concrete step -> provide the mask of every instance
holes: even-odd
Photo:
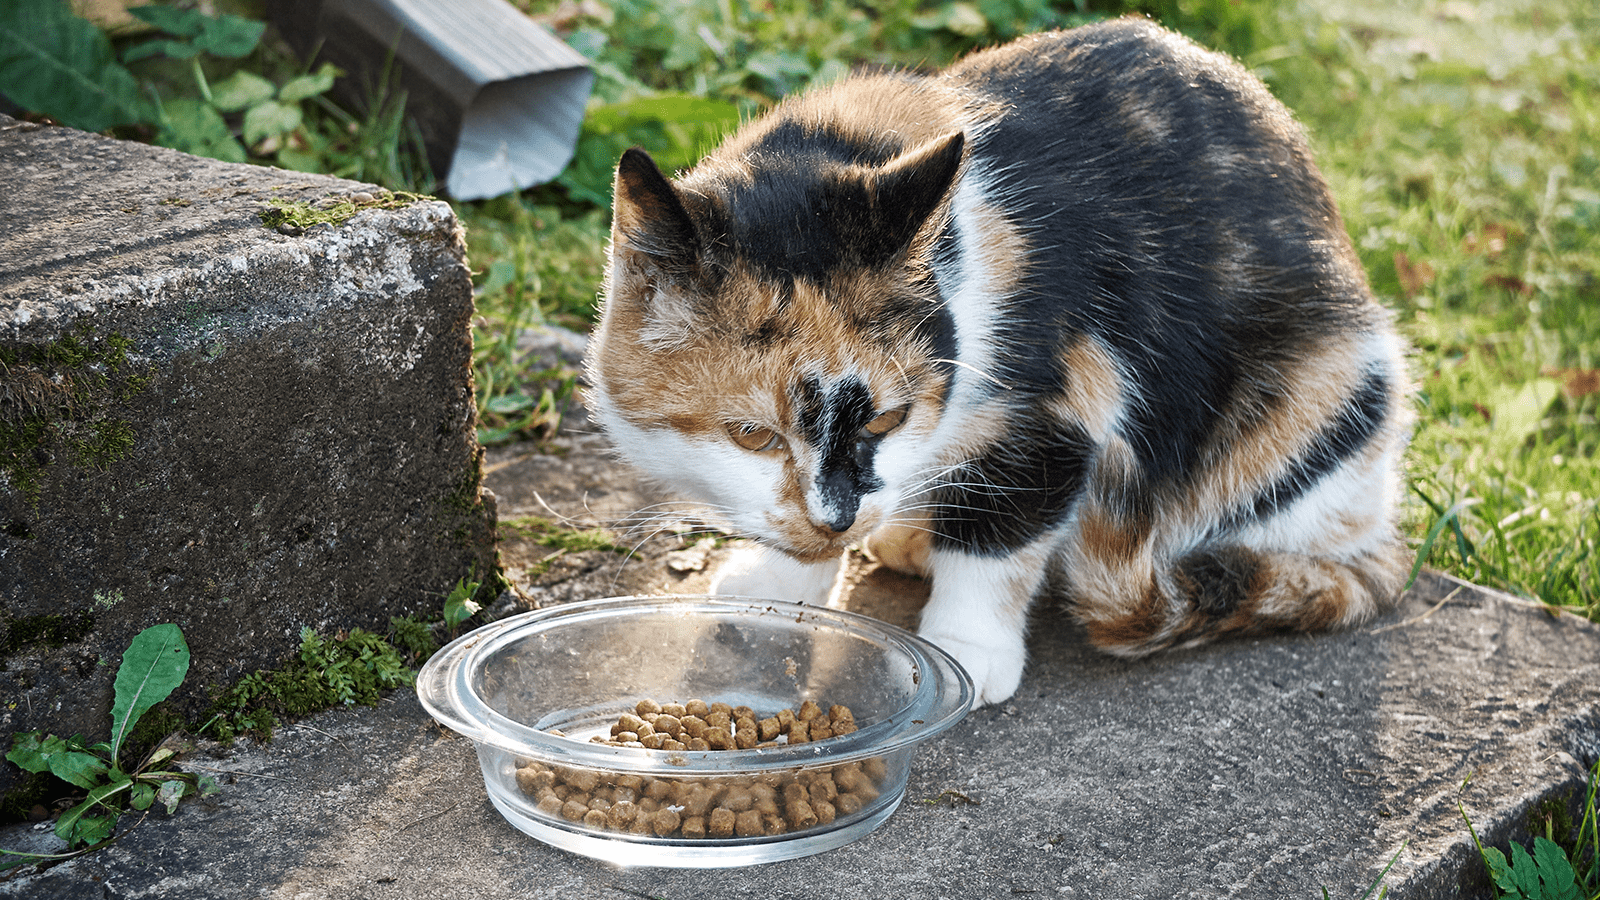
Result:
[[[445,202],[393,197],[368,184],[198,158],[159,148],[0,117],[0,528],[0,744],[18,729],[104,737],[117,661],[135,633],[152,624],[175,621],[187,636],[194,662],[177,705],[191,715],[203,708],[208,688],[227,685],[254,668],[278,665],[298,645],[300,629],[386,628],[391,615],[436,612],[456,579],[494,566],[494,513],[479,489],[480,461],[470,374],[472,294],[459,225]],[[259,217],[275,203],[317,204],[342,199],[355,214],[343,223],[273,229]],[[14,785],[16,769],[0,765],[0,794]]]
[[[1526,837],[1529,812],[1547,801],[1573,804],[1600,749],[1600,626],[1427,572],[1396,613],[1345,633],[1243,640],[1129,663],[1096,653],[1064,615],[1046,609],[1036,619],[1025,682],[1012,702],[978,710],[916,755],[906,799],[884,826],[857,842],[818,856],[746,869],[710,871],[614,868],[547,847],[508,826],[487,800],[471,743],[435,726],[409,693],[395,693],[377,707],[335,711],[281,730],[269,747],[246,741],[214,758],[192,756],[189,765],[226,781],[221,794],[149,818],[116,843],[90,855],[0,884],[0,896],[46,900],[87,896],[219,898],[729,898],[1040,897],[1276,900],[1361,897],[1393,858],[1385,883],[1391,900],[1492,896],[1457,803],[1488,843]],[[561,517],[574,526],[613,525],[647,500],[590,437],[579,436],[551,456],[519,446],[490,453],[487,481],[502,499],[502,515]],[[561,557],[562,569],[527,577],[508,564],[526,592],[546,602],[618,592],[700,590],[720,551],[700,570],[679,565],[686,544],[667,531],[637,535],[632,556],[596,551]],[[927,587],[856,560],[843,605],[904,624],[913,620]],[[48,832],[48,824],[0,832],[0,846],[12,848]],[[503,548],[508,559],[538,559],[512,537]]]

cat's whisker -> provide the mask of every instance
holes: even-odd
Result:
[[[990,381],[1003,390],[1009,390],[1010,386],[1006,382],[991,374],[983,371],[959,359],[945,358],[936,358],[930,361],[935,363],[952,365],[969,371],[980,378]]]

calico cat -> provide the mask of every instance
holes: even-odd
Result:
[[[1096,646],[1127,657],[1229,634],[1351,625],[1393,601],[1409,562],[1394,525],[1401,458],[1409,430],[1404,348],[1386,311],[1375,302],[1298,124],[1242,66],[1142,20],[1130,18],[1020,40],[971,55],[939,75],[865,75],[786,100],[673,181],[639,148],[621,156],[602,313],[587,362],[595,414],[624,458],[759,544],[718,573],[717,592],[823,603],[848,545],[862,545],[887,565],[932,577],[919,631],[965,665],[984,704],[1011,697],[1024,671],[1026,614],[1036,596],[1063,597]]]

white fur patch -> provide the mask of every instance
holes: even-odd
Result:
[[[1012,696],[1019,685],[1026,660],[1025,638],[1028,608],[1044,577],[1045,561],[1056,538],[1052,535],[1017,553],[1001,558],[977,557],[959,553],[935,551],[930,560],[933,576],[932,594],[922,613],[919,634],[953,655],[972,679],[979,705],[1000,703]]]
[[[753,537],[773,538],[764,512],[778,506],[777,488],[783,473],[779,458],[749,453],[722,439],[698,439],[668,428],[650,429],[638,427],[602,408],[596,411],[613,443],[623,457],[654,481],[670,485],[678,498],[704,506],[710,514],[731,529]]]
[[[935,273],[942,291],[947,298],[946,308],[953,319],[959,347],[954,389],[948,405],[952,408],[964,408],[999,385],[996,372],[997,362],[994,352],[994,323],[1004,320],[1005,302],[994,288],[1005,280],[1002,273],[991,271],[986,264],[987,254],[984,230],[975,223],[979,210],[990,206],[989,176],[981,164],[973,162],[961,177],[951,198],[952,221],[957,233],[956,258],[936,261]]]
[[[807,563],[759,544],[749,544],[735,549],[714,576],[711,588],[713,594],[785,601],[817,605],[827,605],[841,568],[841,559]]]

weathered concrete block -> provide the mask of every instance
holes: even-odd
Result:
[[[378,191],[350,181],[219,162],[0,117],[0,598],[0,750],[13,731],[44,727],[61,734],[106,732],[114,670],[131,637],[150,624],[175,621],[186,633],[194,661],[179,702],[193,713],[210,687],[281,660],[297,645],[300,628],[386,627],[390,616],[438,609],[442,594],[464,575],[487,576],[495,565],[493,496],[482,493],[470,364],[472,295],[460,229],[447,203],[428,200],[361,211],[348,221],[288,234],[266,227],[258,216],[273,200],[308,202]]]

